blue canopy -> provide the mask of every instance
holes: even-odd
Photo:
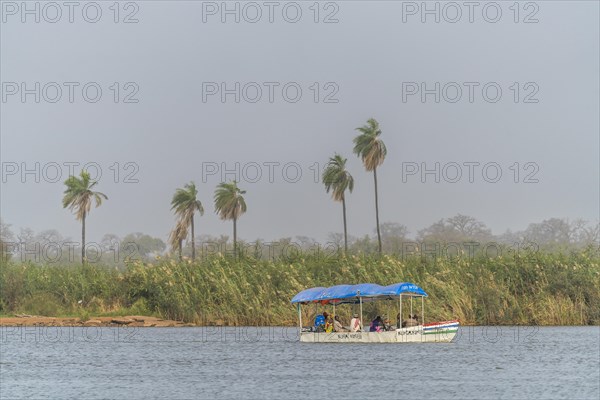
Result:
[[[358,303],[360,298],[367,299],[388,299],[398,297],[403,294],[427,297],[426,292],[421,288],[413,283],[403,282],[385,286],[368,283],[353,285],[338,285],[326,288],[322,287],[311,288],[300,292],[290,301],[293,303],[307,303],[311,302],[334,303]]]
[[[323,287],[317,287],[313,288],[307,289],[297,294],[292,301],[293,303],[298,302],[309,302],[314,300],[316,296],[317,296],[327,289]]]

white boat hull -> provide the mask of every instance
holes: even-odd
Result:
[[[432,342],[436,343],[451,342],[457,333],[459,325],[459,321],[447,321],[438,323],[422,325],[397,329],[393,331],[377,332],[334,332],[330,333],[322,332],[302,332],[300,336],[300,341],[310,343],[419,343]]]

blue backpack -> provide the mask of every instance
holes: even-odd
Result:
[[[315,321],[314,326],[317,327],[325,324],[325,317],[322,315],[318,315],[315,319]]]

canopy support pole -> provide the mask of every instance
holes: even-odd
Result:
[[[400,326],[398,327],[402,328],[402,299],[402,295],[401,293],[399,297],[400,313],[399,322]]]
[[[298,303],[298,309],[299,327],[299,335],[301,335],[302,331],[302,318],[301,309],[301,305],[302,304]]]
[[[362,297],[359,297],[360,309],[360,330],[362,333],[362,329],[364,325],[363,318],[363,312],[362,301]]]
[[[333,306],[333,314],[332,318],[335,320],[336,310],[336,306],[334,301]],[[335,327],[335,322],[333,322],[333,327]],[[332,332],[334,331],[333,329]]]
[[[391,327],[391,309],[390,303],[387,303],[388,307],[387,308],[387,320],[389,320],[390,322],[389,326]],[[385,323],[385,319],[384,322],[384,326],[386,329],[387,331],[387,325]]]
[[[421,319],[422,317],[422,323],[421,323],[424,327],[425,322],[424,315],[424,296],[421,296],[422,302],[422,314]]]
[[[410,299],[410,318],[412,318],[413,314],[413,297],[411,294]]]

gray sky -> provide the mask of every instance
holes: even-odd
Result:
[[[414,9],[422,2],[356,1],[321,3],[317,24],[312,2],[280,2],[273,8],[273,22],[269,22],[269,8],[258,1],[263,18],[251,24],[257,9],[240,2],[240,23],[231,14],[221,23],[220,2],[164,1],[138,1],[120,11],[117,24],[111,2],[97,2],[103,14],[97,24],[84,21],[81,2],[74,10],[71,24],[66,6],[58,23],[49,23],[57,14],[43,2],[27,4],[40,7],[40,23],[21,11],[21,2],[2,2],[1,48],[2,95],[0,122],[2,167],[1,218],[15,227],[30,227],[36,231],[53,228],[77,239],[81,225],[60,205],[69,162],[96,163],[103,172],[98,188],[110,198],[88,218],[88,239],[99,240],[105,232],[123,235],[137,230],[165,239],[174,222],[169,203],[175,189],[194,179],[207,212],[197,223],[198,234],[231,234],[231,224],[218,220],[212,202],[215,186],[222,180],[221,165],[231,170],[240,162],[240,186],[247,191],[248,212],[239,221],[239,236],[245,239],[306,235],[323,241],[328,233],[342,231],[341,205],[332,201],[315,175],[336,151],[346,156],[357,186],[348,199],[349,234],[374,234],[373,178],[351,152],[355,129],[372,116],[380,122],[389,155],[379,171],[381,221],[405,223],[413,234],[437,220],[460,213],[480,218],[496,233],[523,229],[530,223],[553,217],[599,219],[599,2],[542,1],[520,6],[517,24],[513,2],[497,2],[502,14],[494,24],[496,7],[480,1],[469,22],[469,9],[462,5],[460,21],[450,24],[457,11],[443,3],[428,2],[440,8],[440,23]],[[240,103],[235,103],[235,95],[206,94],[223,82],[232,90],[240,82]],[[92,81],[103,90],[101,98],[93,104],[94,85],[89,85],[86,101],[81,88]],[[421,177],[420,168],[434,169],[439,162],[439,183],[434,173]],[[421,93],[408,94],[423,85],[431,91],[422,102]],[[39,183],[34,173],[22,176],[23,168],[34,169],[39,162]],[[285,21],[295,18],[296,3],[303,13],[297,24]],[[35,103],[35,82],[40,82],[40,103]],[[121,21],[131,13],[139,22],[126,24]],[[88,5],[86,19],[95,18],[95,7]],[[123,101],[138,88],[135,104]],[[71,104],[67,82],[76,82]],[[62,87],[62,97],[54,104],[56,85]],[[257,86],[262,89],[262,98],[252,104]],[[434,83],[439,82],[439,103],[435,102]],[[292,104],[297,86],[303,91],[298,101]],[[460,87],[463,97],[451,103]],[[56,165],[60,165],[60,180],[56,183]],[[273,89],[273,102],[269,102],[269,84]],[[23,87],[32,91],[21,99]],[[115,81],[120,88],[115,104]],[[494,183],[498,167],[503,175]],[[338,23],[323,23],[326,16]],[[456,177],[457,165],[461,167],[462,176]]]

